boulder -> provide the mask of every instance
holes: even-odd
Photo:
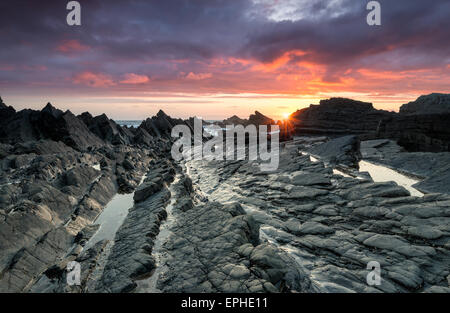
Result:
[[[361,158],[360,150],[360,139],[356,136],[350,135],[331,140],[328,142],[313,147],[308,150],[308,152],[314,155],[318,156],[325,161],[335,165],[343,165],[358,168],[358,164]]]
[[[162,189],[163,187],[162,179],[161,179],[153,181],[147,182],[145,182],[139,186],[135,192],[133,198],[135,202],[140,202],[146,200],[146,199]]]

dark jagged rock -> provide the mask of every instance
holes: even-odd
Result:
[[[381,120],[394,114],[395,113],[373,109],[373,104],[344,98],[332,98],[327,100],[321,100],[319,105],[312,105],[308,108],[299,110],[291,115],[290,117],[297,133],[302,134],[308,133],[317,134],[359,134],[371,132],[375,132],[377,129]]]
[[[326,161],[332,164],[337,165],[343,165],[358,168],[358,163],[361,159],[360,146],[360,141],[358,137],[350,135],[352,136],[344,136],[316,146],[308,150],[309,153],[319,156]]]
[[[17,155],[14,160],[13,176],[20,178],[20,182],[0,186],[1,194],[8,197],[0,197],[0,270],[2,274],[0,278],[0,291],[27,291],[46,269],[55,267],[68,252],[74,243],[83,244],[92,233],[86,231],[86,227],[93,222],[118,189],[112,165],[116,160],[129,162],[132,168],[126,174],[127,181],[135,180],[139,181],[150,160],[142,151],[131,148],[115,147],[108,155],[114,155],[114,161],[108,161],[100,171],[90,166],[102,156],[92,152],[81,153],[64,145],[65,151],[48,152],[38,155],[31,153]],[[21,145],[14,147],[16,152],[23,148]],[[113,149],[105,146],[104,149]],[[116,168],[122,168],[120,164]]]
[[[84,150],[91,146],[97,147],[102,146],[104,142],[91,133],[84,123],[68,110],[58,118],[54,120],[51,119],[43,121],[40,118],[35,124],[44,138],[50,138],[56,141],[60,140],[72,147],[79,150]]]
[[[417,100],[408,103],[401,106],[400,110],[400,114],[411,115],[428,115],[435,114],[450,113],[450,94],[446,94],[432,93],[434,94],[420,96]]]
[[[45,113],[48,114],[52,116],[56,119],[60,117],[63,113],[61,110],[57,109],[50,104],[52,103],[47,103],[47,104],[41,111],[41,113]]]
[[[134,133],[133,142],[138,145],[150,146],[153,140],[153,137],[143,128],[139,127]]]
[[[15,144],[11,152],[14,154],[25,154],[34,153],[38,155],[51,154],[62,153],[67,152],[72,153],[76,152],[72,148],[60,141],[56,142],[52,140],[40,140],[36,141],[31,141],[20,143]]]
[[[32,110],[23,110],[16,113],[15,111],[11,114],[2,115],[2,126],[0,129],[0,140],[5,143],[13,144],[19,142],[23,142],[36,140],[37,135],[32,126],[30,120],[30,115],[32,114]]]
[[[163,182],[162,178],[159,178],[153,181],[148,181],[143,184],[135,191],[134,198],[133,198],[135,202],[141,202],[145,200],[163,188]]]
[[[35,282],[47,274],[52,277],[52,269],[58,268],[65,269],[60,260],[67,256],[72,257],[71,248],[78,249],[92,233],[83,232],[77,238],[77,234],[92,223],[115,193],[126,184],[132,191],[138,184],[149,163],[149,152],[146,148],[120,145],[114,146],[108,145],[88,129],[84,122],[68,111],[62,112],[48,104],[42,111],[24,110],[7,117],[2,128],[2,140],[15,144],[1,144],[0,175],[0,292],[28,291]],[[102,168],[96,168],[100,160]]]
[[[275,121],[268,117],[264,115],[257,111],[255,111],[255,113],[250,115],[248,120],[249,124],[258,125],[275,125]]]
[[[113,144],[130,144],[134,135],[128,128],[117,125],[114,121],[110,119],[104,114],[94,117],[87,112],[85,112],[78,116],[86,124],[90,131],[95,134],[104,141]]]
[[[418,151],[442,152],[446,151],[450,151],[450,131],[447,126],[450,114],[437,114],[435,115],[400,115],[383,121],[380,125],[379,137],[384,138],[388,138],[396,140],[399,144],[411,152]]]
[[[6,120],[12,116],[16,113],[15,109],[11,106],[6,106],[8,105],[4,104],[2,99],[0,97],[0,121],[2,121]],[[0,133],[1,135],[1,130]]]
[[[177,121],[176,121],[171,118],[161,110],[160,109],[154,120],[154,124],[152,128],[150,129],[155,130],[156,130],[155,134],[157,135],[158,133],[163,136],[166,135],[170,134],[171,130],[174,126],[178,124]]]
[[[245,126],[249,125],[253,125],[257,126],[262,125],[276,125],[275,121],[268,117],[257,111],[255,111],[255,113],[250,115],[248,119],[242,119],[235,115],[229,118],[224,120],[220,123],[218,123],[224,127],[227,125],[241,125]]]
[[[69,111],[63,112],[48,104],[40,111],[24,110],[18,112],[2,103],[0,107],[0,117],[2,125],[0,132],[0,183],[0,292],[15,292],[33,290],[43,290],[42,281],[64,279],[53,273],[64,270],[66,262],[74,259],[80,252],[81,246],[93,235],[93,231],[86,231],[117,191],[132,192],[138,185],[144,172],[148,170],[150,157],[166,157],[170,150],[170,141],[153,138],[142,129],[135,133],[145,136],[140,148],[133,146],[134,134],[131,130],[123,129],[103,115],[94,118],[89,114],[77,117]],[[162,179],[165,183],[173,180],[174,169],[165,163],[157,166],[164,171]],[[154,147],[154,151],[147,150],[149,146]],[[38,282],[36,289],[31,286]],[[90,264],[85,270],[89,273]],[[95,251],[101,250],[99,245]],[[90,262],[96,262],[91,257]]]
[[[217,124],[224,128],[228,125],[242,125],[244,126],[253,125],[257,127],[261,125],[278,125],[280,131],[279,134],[279,140],[284,141],[292,139],[293,132],[293,128],[289,121],[280,121],[276,122],[272,119],[268,117],[257,111],[255,113],[250,115],[248,119],[242,119],[235,115]],[[275,130],[268,126],[268,133]]]
[[[319,105],[312,105],[308,108],[299,110],[290,116],[297,134],[327,134],[331,135],[348,134],[357,134],[366,139],[387,138],[396,140],[404,147],[411,151],[430,151],[434,152],[445,151],[450,151],[450,131],[446,123],[450,119],[449,104],[450,95],[442,94],[432,94],[427,96],[423,96],[415,101],[402,106],[399,113],[390,112],[374,109],[372,104],[343,98],[332,98],[328,100],[321,100]]]
[[[239,118],[237,115],[233,115],[233,116],[222,121],[223,125],[246,125],[248,124],[248,120]]]
[[[446,94],[433,94],[419,97],[416,101],[403,105],[400,109],[400,113],[387,119],[384,119],[379,128],[379,136],[397,140],[400,145],[411,151],[424,151],[439,152],[450,151],[450,130],[447,123],[450,119],[450,95]]]
[[[85,150],[89,147],[96,146],[100,146],[105,143],[90,131],[85,124],[69,111],[64,112],[54,108],[49,102],[44,109],[40,111],[28,110],[23,110],[11,115],[3,117],[1,122],[4,126],[0,132],[0,141],[12,144],[43,139],[50,139],[56,141],[61,141],[69,146],[78,150]]]
[[[130,134],[130,143],[114,142],[114,126],[104,115],[96,119],[86,113],[83,119],[47,106],[41,112],[29,110],[13,113],[13,122],[26,121],[15,133],[21,136],[15,143],[8,135],[0,148],[0,292],[119,292],[150,291],[141,287],[149,277],[160,292],[416,292],[449,291],[449,197],[440,193],[411,198],[407,190],[393,182],[375,183],[368,177],[353,178],[338,175],[323,161],[312,162],[308,156],[297,153],[318,144],[311,149],[329,163],[355,165],[358,159],[358,138],[354,136],[341,137],[318,146],[327,138],[296,140],[281,147],[279,168],[272,173],[262,172],[255,162],[191,160],[179,165],[170,160],[170,132],[174,125],[181,123],[192,126],[189,122],[173,119],[161,112]],[[105,206],[118,191],[134,192],[135,203],[131,203],[122,223],[110,238],[88,242],[105,224],[93,225]],[[445,164],[447,155],[429,153],[421,161],[419,153],[414,160],[398,159],[409,168],[419,161],[419,170],[429,174],[430,183],[436,186],[446,182],[448,169],[435,160],[439,155]],[[411,155],[390,142],[376,141],[365,146],[375,154],[405,154]],[[367,262],[379,259],[382,267],[382,285],[367,286]],[[81,286],[71,287],[66,284],[66,265],[73,259],[81,264]],[[97,147],[78,137],[87,134],[102,143]],[[59,137],[47,128],[51,126],[63,134]],[[440,168],[443,172],[431,172],[430,168]],[[144,172],[148,176],[140,186]]]
[[[148,134],[154,137],[158,137],[171,138],[171,132],[173,127],[179,124],[189,125],[184,121],[180,119],[174,119],[169,116],[161,110],[157,114],[157,115],[147,119],[141,123],[139,127],[144,129]]]

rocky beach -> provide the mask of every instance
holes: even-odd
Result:
[[[134,127],[121,126],[105,115],[93,116],[87,112],[78,115],[58,109],[49,103],[41,110],[17,110],[0,101],[0,292],[114,293],[119,292],[235,292],[239,293],[268,292],[304,293],[343,292],[373,293],[380,292],[450,292],[450,129],[450,94],[430,94],[402,106],[399,113],[377,110],[369,103],[341,98],[331,98],[291,114],[288,121],[277,122],[257,111],[247,119],[234,116],[217,124],[222,127],[231,123],[246,125],[280,125],[279,168],[269,172],[261,171],[257,160],[173,160],[171,156],[173,126],[184,125],[193,130],[193,119],[175,119],[161,111]],[[81,266],[80,285],[67,285],[67,265],[74,260]],[[366,278],[371,269],[366,266],[374,260],[381,265],[381,285],[368,285]]]

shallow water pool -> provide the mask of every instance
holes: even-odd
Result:
[[[413,187],[412,186],[420,181],[420,180],[409,177],[387,167],[380,165],[374,164],[363,160],[359,162],[360,172],[368,172],[372,178],[376,182],[386,182],[393,181],[397,183],[398,185],[403,187],[409,191],[412,196],[422,197],[424,194]]]

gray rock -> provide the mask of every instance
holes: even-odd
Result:
[[[291,180],[291,183],[295,185],[309,186],[312,185],[330,185],[331,183],[330,179],[324,175],[317,173],[301,173],[293,176]]]
[[[320,223],[314,222],[306,222],[300,226],[299,231],[298,229],[298,234],[310,234],[314,235],[327,234],[331,234],[335,232],[335,230],[327,226]]]
[[[146,199],[162,189],[163,188],[163,184],[161,179],[158,180],[153,182],[145,182],[140,186],[138,188],[135,192],[133,198],[135,202],[140,202],[146,200]]]
[[[434,93],[429,95],[421,96],[416,100],[408,103],[401,106],[400,113],[409,115],[412,114],[416,115],[421,114],[429,115],[430,114],[435,114],[450,113],[450,94],[444,94]]]
[[[346,165],[346,166],[358,168],[358,163],[361,158],[360,149],[360,142],[358,137],[354,136],[344,136],[330,141],[317,146],[315,146],[308,150],[309,153],[319,156],[323,160],[332,164],[339,165]]]

